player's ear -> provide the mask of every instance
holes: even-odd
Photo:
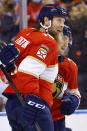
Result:
[[[45,26],[49,26],[50,22],[48,17],[46,15],[44,18],[44,24]]]

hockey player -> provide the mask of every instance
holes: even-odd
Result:
[[[13,71],[15,72],[11,72],[11,78],[16,86],[20,94],[24,96],[24,99],[26,103],[24,107],[23,108],[16,96],[15,93],[10,85],[7,87],[3,94],[8,98],[8,100],[6,104],[6,110],[9,122],[12,128],[12,131],[32,131],[32,127],[34,124],[38,126],[38,119],[40,119],[41,123],[40,127],[42,131],[54,131],[53,123],[50,111],[50,107],[51,107],[53,103],[52,96],[52,87],[54,80],[57,75],[58,71],[58,59],[57,55],[58,53],[57,48],[57,44],[53,37],[44,32],[49,32],[49,28],[50,29],[52,34],[52,29],[58,29],[59,32],[63,29],[66,15],[66,12],[60,7],[56,5],[45,5],[40,12],[40,14],[38,20],[38,30],[33,28],[29,29],[29,28],[23,30],[19,32],[14,42],[14,43],[16,47],[12,47],[13,45],[11,44],[2,49],[0,53],[0,59],[5,66],[8,72],[10,69],[11,71],[10,67],[13,68],[15,58],[16,59],[18,55],[18,52],[16,56],[16,48],[18,49],[19,53],[19,55],[18,59],[15,63],[16,70]],[[2,43],[1,41],[1,45],[3,45]],[[6,50],[6,54],[5,56],[5,52]],[[0,47],[1,49],[3,46]]]
[[[71,38],[71,31],[69,27],[68,26],[64,26],[63,32],[64,34],[64,41],[63,43],[59,43],[58,46],[58,54],[59,52],[58,56],[59,68],[59,72],[53,86],[53,91],[54,89],[53,94],[54,99],[53,101],[53,105],[51,109],[51,111],[54,123],[54,131],[65,131],[65,115],[69,115],[72,114],[79,105],[80,101],[80,95],[78,89],[77,79],[77,75],[78,69],[76,64],[70,59],[64,56],[63,56],[65,51],[67,50],[69,43],[69,42]]]

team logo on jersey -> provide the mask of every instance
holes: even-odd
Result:
[[[40,47],[39,50],[38,50],[36,55],[42,59],[45,60],[46,56],[47,56],[48,50],[42,47]]]
[[[59,96],[63,89],[64,83],[64,78],[59,74],[58,73],[57,77],[54,82],[53,87],[53,98],[55,98]]]

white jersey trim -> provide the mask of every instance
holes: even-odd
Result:
[[[72,94],[77,95],[80,97],[81,96],[79,90],[77,89],[68,89],[70,88],[66,89],[65,93],[68,94],[74,95]]]
[[[58,71],[58,64],[55,65],[55,66],[44,69],[46,70],[40,75],[40,79],[46,80],[47,81],[53,83],[56,77],[57,77]]]
[[[46,67],[46,65],[41,61],[31,56],[29,56],[25,58],[20,64],[18,68],[18,71],[23,72],[28,74],[33,75],[37,77],[39,77],[40,74],[43,73]]]
[[[25,58],[20,64],[18,68],[18,71],[23,72],[27,74],[33,75],[34,76],[38,78],[41,77],[39,78],[47,81],[51,83],[53,83],[56,77],[57,77],[58,71],[58,64],[50,66],[47,68],[46,69],[46,64],[34,57],[30,56],[29,56]]]

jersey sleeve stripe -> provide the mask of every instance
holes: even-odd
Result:
[[[33,57],[26,57],[20,64],[18,70],[19,72],[23,72],[31,75],[32,74],[34,76],[39,77],[40,74],[42,74],[46,67],[46,66],[43,62],[39,62],[41,61]]]
[[[58,64],[54,64],[56,65],[49,65],[48,68],[57,67],[58,69]]]
[[[39,76],[35,74],[28,71],[20,70],[18,71],[20,72],[31,75],[37,78],[39,78]]]
[[[79,96],[79,99],[81,97],[80,94],[81,93],[77,90],[79,89],[71,89],[73,90],[68,89],[64,92],[67,94],[69,94]]]
[[[58,70],[58,66],[57,63],[54,67],[46,68],[46,70],[44,71],[45,72],[40,75],[40,79],[46,80],[47,81],[53,83],[55,79],[55,76],[57,76]]]

